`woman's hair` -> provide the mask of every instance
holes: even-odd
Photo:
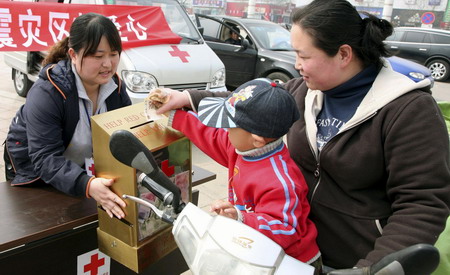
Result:
[[[114,24],[110,19],[102,15],[94,13],[88,13],[80,16],[75,19],[71,26],[69,36],[56,43],[50,50],[43,62],[43,66],[49,64],[56,63],[62,60],[69,58],[68,53],[69,48],[73,48],[76,53],[78,53],[84,49],[81,59],[89,55],[95,54],[102,37],[105,36],[112,50],[121,53],[122,49],[121,38],[116,26]]]
[[[346,0],[313,0],[310,4],[295,11],[292,16],[292,22],[300,27],[312,37],[314,46],[321,49],[329,56],[335,56],[342,45],[346,44],[350,46],[354,52],[364,65],[375,64],[379,68],[382,64],[380,57],[390,56],[386,49],[383,41],[393,32],[393,26],[386,20],[377,18],[377,17],[367,13],[363,13],[363,19],[357,10]]]

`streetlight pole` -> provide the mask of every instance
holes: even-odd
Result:
[[[384,2],[382,18],[387,20],[387,21],[391,22],[392,13],[393,9],[393,4],[394,0],[385,0]]]
[[[247,17],[249,18],[253,18],[257,17],[255,15],[255,2],[257,1],[253,0],[249,0],[248,6],[248,10]]]

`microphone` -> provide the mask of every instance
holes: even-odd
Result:
[[[142,172],[151,179],[162,187],[173,193],[172,205],[176,214],[180,213],[184,207],[184,203],[181,202],[181,191],[161,170],[157,164],[152,154],[144,144],[130,132],[126,130],[117,130],[111,135],[109,145],[111,153],[117,160],[126,165],[134,168]],[[164,197],[165,193],[160,195]],[[149,190],[153,192],[150,188]]]

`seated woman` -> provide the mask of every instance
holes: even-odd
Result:
[[[70,35],[53,46],[43,63],[39,78],[29,91],[26,102],[19,110],[11,123],[5,144],[4,154],[6,179],[11,181],[12,186],[23,185],[49,184],[64,193],[76,196],[82,195],[93,198],[103,207],[110,217],[124,218],[125,214],[121,208],[126,206],[125,202],[108,188],[113,184],[114,179],[97,178],[88,174],[84,165],[90,162],[92,157],[92,141],[90,116],[119,108],[132,104],[123,85],[116,73],[122,49],[121,39],[118,30],[111,20],[101,14],[89,13],[77,17],[70,28]]]

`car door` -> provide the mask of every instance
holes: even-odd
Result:
[[[402,30],[398,29],[394,29],[394,30],[391,36],[387,37],[385,41],[386,48],[389,52],[389,53],[393,55],[397,55],[399,52],[399,48],[402,42],[401,41],[402,38],[405,32]]]
[[[406,31],[402,38],[399,56],[408,59],[415,61],[420,64],[424,64],[428,58],[429,55],[431,39],[429,34],[424,32],[418,31]]]
[[[231,79],[226,83],[233,87],[236,87],[254,78],[256,69],[256,63],[258,54],[256,45],[250,35],[248,34],[243,26],[236,22],[224,20],[224,23],[229,25],[236,26],[240,30],[241,40],[245,40],[241,46],[235,45],[226,45],[225,47],[231,47],[230,51],[224,51],[222,60],[225,65],[227,76]],[[229,28],[222,24],[221,37],[226,37],[229,32]]]
[[[427,59],[429,54],[431,38],[430,38],[429,34],[420,31],[396,29],[393,34],[385,40],[387,50],[392,54],[406,59],[412,60],[421,64],[424,64]]]
[[[203,29],[203,36],[205,41],[221,60],[224,63],[226,72],[226,83],[228,87],[233,88],[237,87],[245,82],[254,78],[257,55],[257,50],[255,44],[248,36],[243,26],[234,21],[226,21],[202,15],[198,15],[200,24]],[[236,45],[225,43],[225,39],[229,37],[230,27],[232,27],[237,26],[240,31],[241,45]]]

